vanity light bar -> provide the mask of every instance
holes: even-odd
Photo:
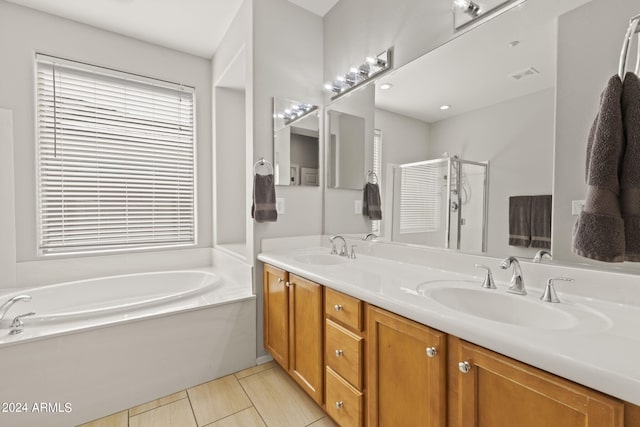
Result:
[[[295,104],[281,112],[275,114],[276,117],[284,120],[284,125],[289,125],[294,122],[301,119],[314,111],[316,111],[318,107],[315,105],[303,103],[298,103],[300,104]]]
[[[325,90],[333,94],[331,98],[333,100],[351,91],[376,77],[388,70],[392,68],[392,49],[390,48],[374,57],[367,57],[364,63],[357,67],[352,67],[349,72],[342,76],[338,76],[333,82],[329,82],[324,85]]]

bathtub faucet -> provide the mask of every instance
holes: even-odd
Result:
[[[0,321],[2,321],[8,311],[16,302],[21,301],[27,302],[31,300],[32,298],[31,296],[27,295],[19,295],[10,299],[4,303],[0,306]]]

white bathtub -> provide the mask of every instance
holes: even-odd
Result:
[[[256,306],[250,283],[239,284],[224,278],[213,269],[124,275],[72,282],[21,290],[0,295],[0,304],[13,296],[25,294],[32,297],[31,301],[14,303],[0,327],[0,426],[71,426],[110,414],[254,365],[256,358]],[[18,335],[8,335],[10,321],[14,316],[35,311],[35,316],[24,318],[24,331]]]

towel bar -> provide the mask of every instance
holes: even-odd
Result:
[[[265,157],[261,157],[259,160],[254,163],[253,169],[253,173],[255,176],[256,172],[256,167],[258,166],[267,165],[271,170],[271,174],[273,174],[273,168],[272,164],[268,161],[263,158]]]
[[[640,31],[639,22],[640,24],[640,14],[631,18],[627,32],[624,39],[620,56],[618,74],[621,80],[624,81],[625,72],[629,51],[629,47],[631,40],[634,35]],[[637,75],[640,70],[640,43],[638,43],[638,53],[636,61],[635,72]]]

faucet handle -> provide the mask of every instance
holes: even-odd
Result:
[[[356,255],[355,248],[358,246],[354,244],[354,245],[351,246],[351,251],[349,257],[351,259],[356,259]]]
[[[10,329],[9,335],[15,335],[20,334],[23,330],[22,328],[24,325],[22,318],[26,317],[33,316],[37,313],[34,312],[30,312],[28,313],[22,314],[15,317],[12,322],[10,326],[11,330]]]
[[[554,281],[565,281],[570,282],[575,280],[567,277],[556,277],[554,278],[549,278],[543,294],[540,298],[543,302],[557,303],[561,302],[556,293],[554,286]]]
[[[486,270],[486,274],[482,284],[482,288],[491,289],[496,289],[496,288],[490,267],[480,264],[475,264],[475,268],[480,268]]]
[[[543,258],[547,258],[552,261],[552,255],[549,251],[542,249],[535,254],[535,255],[532,261],[535,263],[541,263]]]

